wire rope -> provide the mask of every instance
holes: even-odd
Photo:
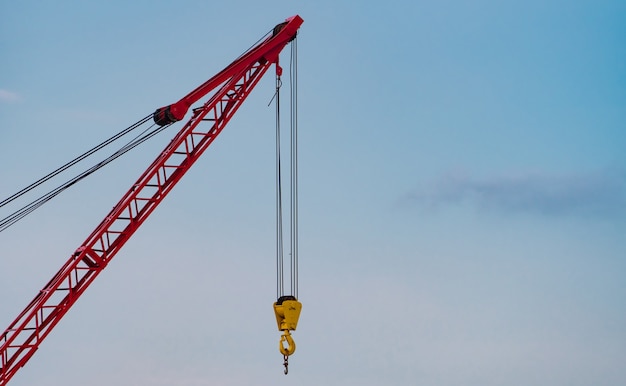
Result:
[[[65,190],[111,162],[165,129],[172,125],[157,126],[157,128],[149,132],[156,125],[154,123],[137,136],[108,157],[101,161],[64,183],[18,210],[10,215],[0,220],[0,232],[5,230],[37,209]]]
[[[292,293],[297,299],[298,295],[298,194],[298,138],[297,115],[297,39],[294,39],[291,44],[290,81],[290,104],[291,120],[290,122],[291,136],[291,224],[290,228],[291,232],[291,277]]]
[[[298,151],[297,104],[297,51],[296,38],[291,42],[290,76],[290,173],[289,179],[290,187],[289,225],[290,229],[290,261],[290,293],[293,297],[298,298],[298,174]],[[281,148],[280,105],[280,88],[282,84],[278,73],[276,79],[276,91],[272,99],[276,104],[276,251],[277,281],[277,298],[284,296],[284,269],[285,261],[284,256],[283,215]]]
[[[0,201],[0,207],[4,206],[27,193],[47,181],[73,166],[115,141],[139,127],[149,120],[152,116],[152,114],[143,118],[137,122],[111,137],[72,160],[29,185],[10,196]]]
[[[284,295],[284,286],[283,231],[282,216],[283,218],[282,207],[281,152],[280,110],[280,88],[282,84],[280,79],[280,75],[277,74],[276,79],[276,91],[273,98],[277,99],[276,100],[276,171],[276,251],[277,277],[277,299]]]
[[[267,38],[273,31],[273,29],[271,29],[267,32],[253,44],[247,49],[242,52],[233,62],[233,63],[240,59],[242,57],[249,52],[258,45],[259,45],[259,43]]]

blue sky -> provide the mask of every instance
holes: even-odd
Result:
[[[204,1],[36,1],[0,2],[0,161],[3,165],[0,198],[6,197],[161,106],[172,103],[223,68],[273,26],[295,13],[305,18],[299,35],[300,221],[300,298],[304,309],[294,337],[299,349],[290,360],[290,375],[284,376],[271,304],[275,299],[274,232],[274,109],[267,106],[274,92],[272,75],[263,80],[218,139],[49,336],[32,359],[13,379],[11,385],[178,385],[382,385],[614,385],[626,383],[626,75],[626,4],[621,1],[500,1],[376,2],[320,1],[309,4],[286,1],[217,3]],[[4,329],[61,266],[175,133],[170,130],[94,175],[0,235],[0,328]]]

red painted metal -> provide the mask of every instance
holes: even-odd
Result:
[[[303,21],[297,14],[275,27],[272,35],[232,63],[216,75],[174,104],[157,110],[155,114],[155,122],[161,119],[158,114],[168,107],[174,120],[181,120],[191,106],[210,92],[220,87],[206,103],[192,110],[193,115],[179,132],[105,218],[0,337],[0,386],[4,386],[31,357],[41,343],[86,289],[104,269],[110,261],[219,134],[255,86],[272,64],[277,63],[279,53],[295,36]],[[200,125],[203,121],[210,125]]]

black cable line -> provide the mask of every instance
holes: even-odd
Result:
[[[261,41],[266,39],[273,31],[273,27],[271,30],[266,33],[247,49],[242,52],[232,63],[236,62],[238,60],[257,46],[258,46]]]
[[[0,202],[0,207],[2,207],[18,198],[45,182],[90,156],[138,127],[142,125],[152,117],[152,114],[151,114],[118,133],[74,159],[53,171],[10,196]]]
[[[68,188],[124,154],[170,126],[171,124],[157,127],[156,129],[144,135],[149,130],[157,124],[153,124],[121,148],[108,157],[61,185],[46,194],[26,205],[12,214],[0,220],[0,233],[17,222]]]
[[[290,82],[290,86],[291,96],[290,101],[291,123],[291,241],[292,259],[291,263],[292,287],[292,293],[297,299],[298,295],[298,201],[298,141],[297,112],[297,39],[294,39],[291,44]]]
[[[281,154],[280,141],[281,137],[280,130],[280,88],[282,83],[278,74],[276,80],[276,91],[274,95],[276,102],[276,242],[277,264],[277,299],[284,295],[284,262],[283,257],[284,255],[283,248],[282,199],[281,166]]]

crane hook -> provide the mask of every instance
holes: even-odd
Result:
[[[282,354],[286,357],[290,356],[291,355],[295,352],[296,346],[294,341],[289,331],[290,330],[285,330],[283,334],[280,339],[279,345],[279,349]],[[286,342],[287,346],[285,348],[285,344]]]
[[[284,360],[284,364],[283,362],[285,368],[284,373],[286,376],[288,373],[288,357],[295,352],[296,346],[294,341],[289,331],[290,330],[284,330],[284,332],[280,339],[279,344],[279,351],[283,354]],[[285,342],[288,345],[285,348]]]

